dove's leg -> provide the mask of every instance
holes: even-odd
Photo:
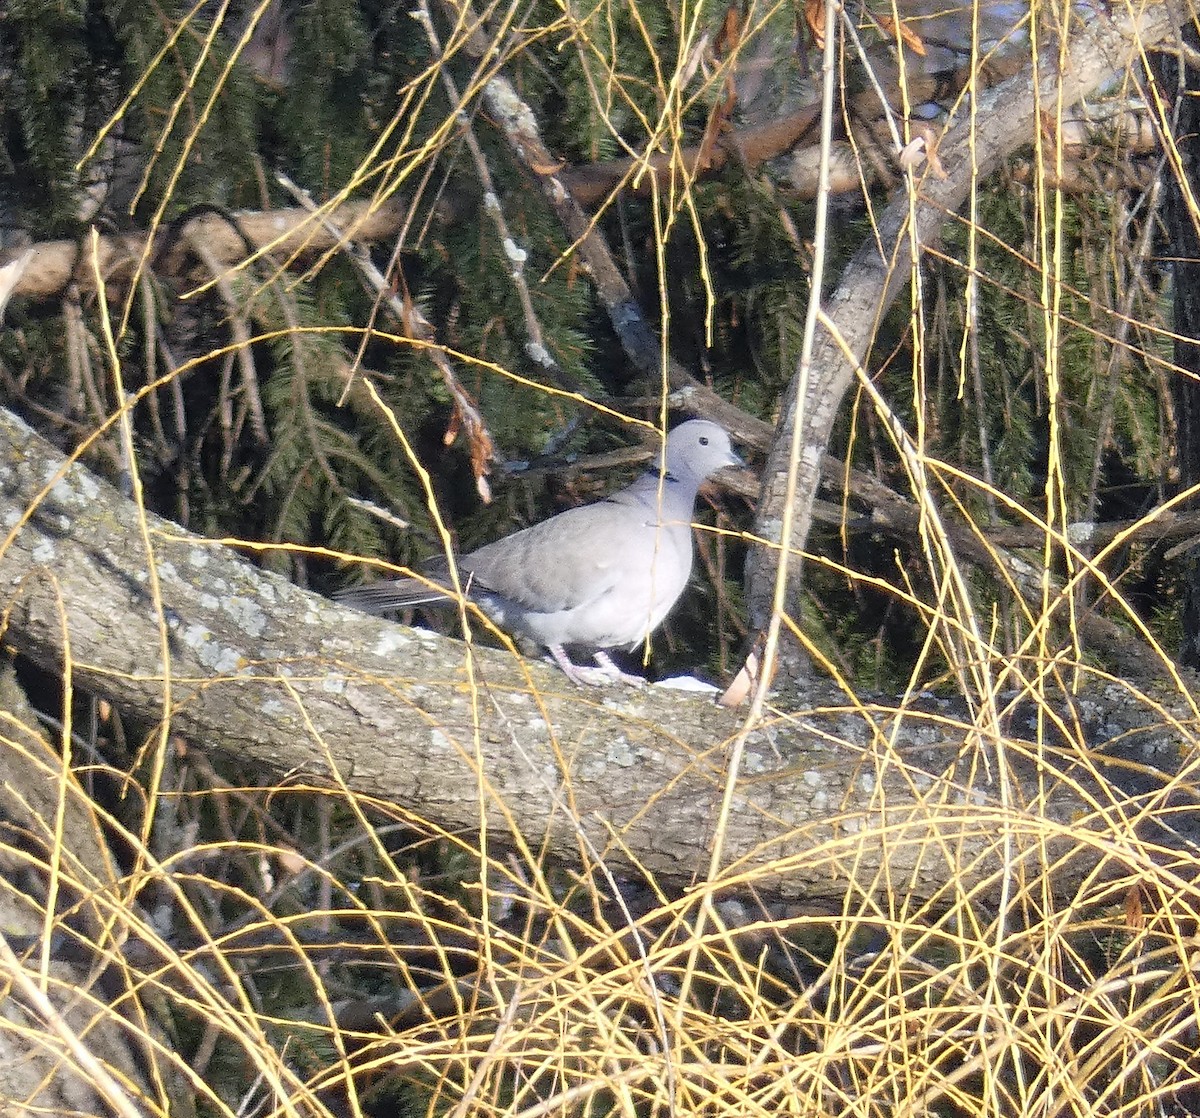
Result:
[[[569,658],[561,645],[550,645],[548,649],[555,662],[569,679],[578,686],[594,686],[601,682],[593,678],[589,680],[588,675],[595,673],[588,669],[575,665]]]
[[[645,678],[622,671],[611,659],[603,649],[594,653],[593,658],[611,680],[618,680],[629,685],[641,687],[646,684]]]
[[[601,666],[591,667],[576,665],[570,660],[562,646],[549,646],[549,652],[565,675],[578,686],[602,686],[621,679],[627,682],[637,681],[639,684],[645,682],[624,674],[602,653],[597,654],[595,658]]]

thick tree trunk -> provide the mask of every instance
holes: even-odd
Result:
[[[493,841],[515,842],[517,832],[561,858],[578,861],[583,848],[601,852],[610,868],[683,884],[704,872],[725,782],[728,745],[741,729],[736,718],[704,701],[660,689],[583,692],[542,664],[357,614],[263,572],[225,548],[149,515],[61,455],[14,417],[0,411],[0,486],[12,529],[0,549],[0,586],[8,609],[6,641],[46,667],[60,671],[68,637],[75,686],[91,688],[141,719],[169,718],[172,732],[270,773],[299,773],[395,804],[444,831],[471,833],[486,819]],[[1183,728],[1159,726],[1161,715],[1109,683],[1107,690],[1071,700],[1056,724],[1082,734],[1080,740],[1048,743],[1032,711],[1013,714],[1002,739],[973,729],[952,703],[923,697],[892,706],[863,706],[827,692],[751,732],[722,839],[722,865],[815,904],[837,903],[851,878],[869,882],[883,871],[913,894],[931,896],[983,880],[999,890],[1019,849],[1067,889],[1097,861],[1151,862],[1146,838],[1172,845],[1187,824],[1177,814],[1170,834],[1157,824],[1152,805],[1165,795],[1179,756],[1194,749]],[[1072,827],[1061,844],[1044,842],[1047,819]],[[1127,819],[1119,806],[1134,794],[1144,797]]]

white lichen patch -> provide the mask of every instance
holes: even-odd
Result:
[[[210,555],[207,549],[199,547],[194,547],[189,550],[187,557],[187,562],[190,567],[197,569],[203,569],[208,566],[210,559]]]
[[[516,244],[512,238],[505,238],[503,242],[503,251],[510,262],[518,269],[522,267],[527,259],[527,252]]]
[[[239,670],[243,659],[237,650],[221,645],[215,638],[213,633],[204,626],[196,625],[187,625],[180,633],[180,638],[183,644],[193,650],[200,662],[212,671],[222,674],[231,674]]]
[[[168,582],[177,585],[181,583],[176,567],[171,562],[163,560],[157,563],[156,568],[159,579],[163,582]]]
[[[75,505],[80,504],[91,504],[98,498],[100,491],[97,481],[81,471],[73,471],[66,477],[61,478],[52,485],[51,496],[56,503]],[[45,470],[44,480],[49,483],[58,472],[57,464],[47,463]]]
[[[222,601],[222,610],[228,616],[250,637],[260,637],[265,632],[267,623],[266,615],[261,606],[254,600],[240,596],[233,596]]]
[[[321,683],[321,688],[324,692],[332,694],[341,694],[345,692],[346,688],[346,680],[344,676],[335,674],[330,674],[325,676]]]
[[[640,752],[632,746],[626,737],[620,736],[611,740],[605,756],[608,763],[622,767],[632,767],[639,762]]]
[[[56,554],[56,550],[53,544],[48,541],[41,541],[35,547],[32,553],[33,562],[40,564],[46,564],[51,563],[54,559]]]
[[[493,78],[486,87],[486,94],[494,112],[502,118],[508,127],[530,135],[537,135],[536,120],[528,106],[516,93],[514,89],[505,79]]]
[[[389,626],[387,631],[381,632],[372,650],[375,655],[385,657],[396,652],[407,651],[413,643],[400,626]]]
[[[525,350],[530,359],[543,368],[553,366],[553,359],[545,346],[535,342],[527,342],[525,346]]]
[[[742,755],[739,768],[740,775],[746,777],[754,777],[777,768],[778,763],[773,756],[770,758],[754,749],[747,747]]]

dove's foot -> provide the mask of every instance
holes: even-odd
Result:
[[[567,677],[579,687],[605,686],[619,681],[636,686],[643,686],[646,681],[640,677],[622,672],[603,651],[594,654],[598,667],[589,667],[573,664],[561,646],[551,646],[549,650],[556,663]]]
[[[605,651],[596,651],[593,658],[603,671],[608,673],[610,680],[623,682],[628,685],[639,687],[646,686],[646,678],[622,671],[611,659]]]

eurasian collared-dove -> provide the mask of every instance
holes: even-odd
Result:
[[[456,559],[461,580],[470,598],[503,630],[530,638],[548,649],[565,674],[577,684],[593,682],[589,674],[572,663],[563,648],[572,645],[590,650],[607,678],[623,677],[604,650],[637,647],[662,621],[687,585],[693,558],[691,520],[700,483],[722,467],[742,464],[722,427],[707,421],[691,420],[672,430],[666,441],[666,473],[653,468],[628,487],[603,500],[568,510]],[[341,591],[339,601],[370,613],[385,613],[408,607],[451,600],[418,579],[399,579]],[[444,562],[432,577],[442,583],[446,570]]]

